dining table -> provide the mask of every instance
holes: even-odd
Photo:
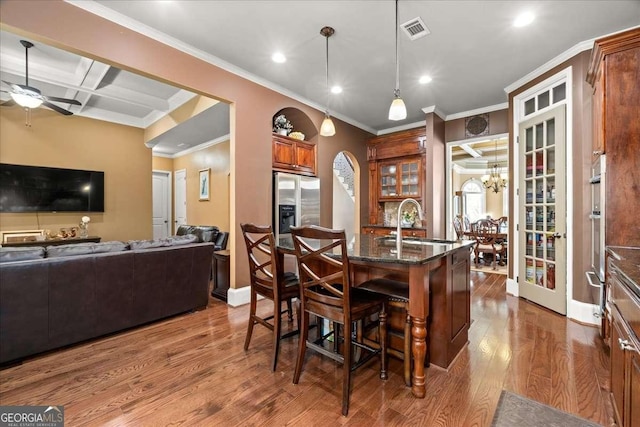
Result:
[[[409,289],[409,313],[411,320],[411,352],[414,360],[412,374],[412,394],[420,399],[426,396],[425,378],[425,361],[447,369],[468,341],[468,331],[470,324],[470,250],[475,242],[468,240],[455,241],[423,238],[403,238],[399,245],[395,236],[377,236],[369,234],[347,235],[347,252],[354,286],[371,279],[384,277],[405,282]],[[293,242],[289,234],[279,236],[276,242],[281,265],[284,256],[294,254]]]

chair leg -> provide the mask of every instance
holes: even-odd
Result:
[[[405,306],[406,316],[406,320],[404,330],[404,360],[403,358],[404,366],[404,378],[406,386],[410,387],[412,383],[411,380],[412,355],[411,350],[411,318],[409,312],[409,306],[407,301]]]
[[[385,302],[379,314],[379,330],[381,350],[381,365],[380,378],[385,381],[388,378],[387,373],[387,308],[387,303]]]
[[[293,380],[293,384],[298,384],[301,372],[305,354],[306,350],[306,342],[308,337],[309,323],[309,313],[301,309],[302,314],[301,317],[301,326],[299,338],[299,346]]]
[[[289,323],[293,321],[293,316],[292,303],[291,298],[286,301],[287,303],[287,309]]]
[[[281,301],[274,301],[274,306],[273,329],[273,350],[272,371],[275,372],[277,364],[279,350],[281,330]]]
[[[351,343],[352,339],[352,322],[345,322],[343,334],[344,334],[344,347],[343,356],[344,360],[343,367],[343,385],[342,408],[342,415],[347,416],[349,408],[350,390],[352,355]]]
[[[255,291],[251,290],[250,301],[250,309],[248,325],[247,333],[244,346],[244,350],[247,351],[249,346],[252,335],[254,324],[255,326],[255,318],[257,298]]]
[[[497,270],[497,254],[494,250],[493,255],[493,270]]]

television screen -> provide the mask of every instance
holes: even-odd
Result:
[[[0,212],[104,212],[104,172],[54,168],[4,164],[0,164]]]

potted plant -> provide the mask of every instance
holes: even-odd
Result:
[[[293,126],[288,119],[284,116],[286,115],[282,114],[278,116],[274,119],[273,133],[276,133],[287,136],[293,128]]]

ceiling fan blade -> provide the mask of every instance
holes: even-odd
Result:
[[[69,104],[81,106],[82,104],[78,101],[74,99],[62,98],[50,96],[45,96],[46,100],[49,101],[59,102]]]
[[[74,114],[72,112],[62,108],[49,102],[45,100],[44,102],[43,100],[43,105],[55,111],[64,115],[70,115]]]

